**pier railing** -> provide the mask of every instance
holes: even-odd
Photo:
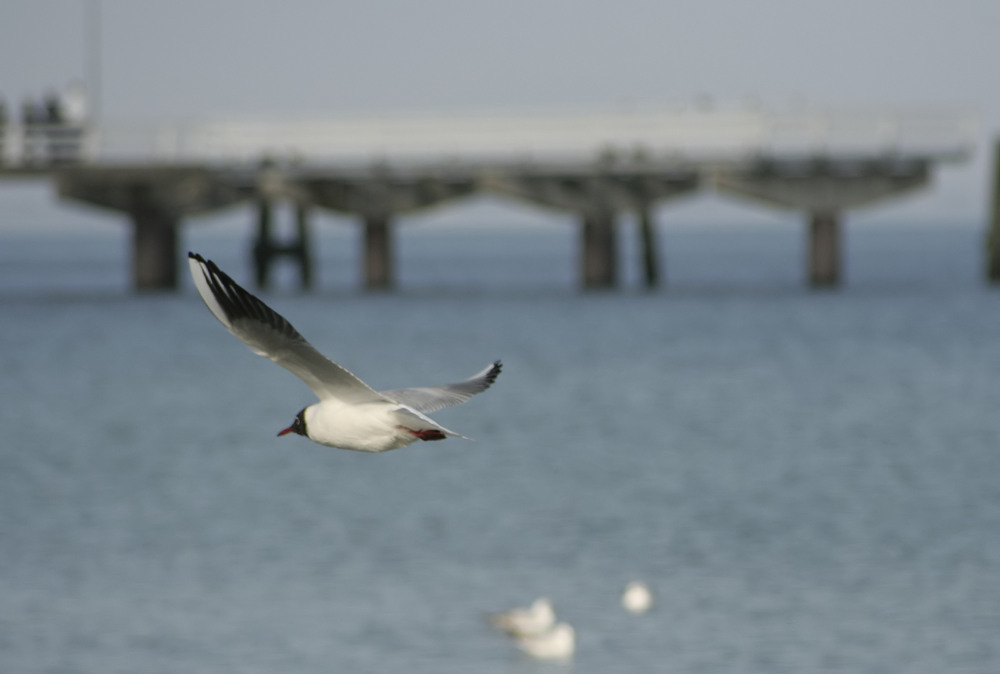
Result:
[[[100,126],[32,125],[10,123],[0,129],[0,166],[9,167],[55,163],[256,163],[265,157],[306,162],[351,164],[433,162],[590,161],[599,156],[635,159],[672,160],[695,163],[739,161],[760,156],[901,155],[947,160],[968,155],[977,137],[974,116],[955,111],[813,111],[778,113],[749,110],[563,114],[550,113],[494,115],[274,119],[260,118],[163,122],[110,121]]]

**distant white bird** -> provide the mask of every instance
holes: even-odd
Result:
[[[631,581],[626,586],[622,598],[622,604],[625,609],[632,613],[638,614],[646,612],[652,607],[653,601],[653,597],[649,588],[643,583],[639,581]]]
[[[441,386],[401,389],[377,392],[342,366],[326,358],[310,345],[287,320],[240,286],[213,263],[194,253],[189,253],[189,267],[198,292],[215,317],[233,334],[259,355],[266,356],[304,381],[321,400],[298,411],[292,425],[280,431],[279,436],[294,432],[326,446],[369,452],[380,452],[404,447],[417,440],[443,440],[447,436],[464,437],[438,424],[426,415],[431,412],[467,401],[471,396],[490,387],[501,371],[501,362],[497,361],[467,380]]]
[[[543,633],[518,637],[516,641],[518,647],[525,653],[537,659],[552,660],[569,660],[575,653],[575,631],[572,626],[564,622],[559,622]]]
[[[515,608],[504,612],[491,614],[486,616],[493,626],[514,637],[532,636],[542,634],[549,630],[555,624],[555,612],[551,601],[545,597],[540,597],[529,606],[525,608]]]

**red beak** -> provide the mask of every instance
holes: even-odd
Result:
[[[277,436],[279,437],[293,432],[293,428],[294,427],[290,426],[278,432]]]

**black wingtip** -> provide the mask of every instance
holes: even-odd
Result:
[[[302,339],[301,336],[287,320],[237,283],[211,260],[207,260],[199,254],[189,251],[187,256],[202,265],[206,282],[217,303],[230,322],[240,318],[249,318],[267,324],[292,338]]]
[[[486,379],[489,385],[493,384],[501,372],[502,370],[502,362],[499,360],[494,360],[492,369],[486,374]]]
[[[215,262],[205,258],[196,252],[188,251],[188,258],[193,259],[206,267],[206,277],[217,299],[223,300],[219,295],[218,290],[234,291],[238,294],[247,296],[260,303],[260,300],[247,291],[227,274],[221,270]]]

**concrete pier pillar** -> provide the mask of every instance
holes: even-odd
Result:
[[[273,216],[273,205],[270,199],[262,196],[257,199],[257,232],[252,251],[255,273],[255,279],[257,287],[263,289],[269,286],[271,262],[274,254],[272,242],[273,238],[272,228]]]
[[[178,219],[164,211],[151,208],[137,208],[131,212],[133,255],[133,284],[136,290],[172,290],[178,287],[177,257],[178,253]]]
[[[308,207],[300,202],[295,204],[295,238],[291,242],[281,243],[274,232],[274,201],[266,196],[260,196],[257,201],[257,233],[252,252],[257,284],[261,289],[269,286],[271,268],[276,260],[282,257],[291,257],[298,263],[300,274],[300,284],[304,290],[312,287],[312,273],[310,241],[308,223]]]
[[[638,219],[644,284],[648,288],[656,288],[660,282],[660,274],[655,224],[649,205],[640,209]]]
[[[581,249],[581,264],[582,284],[585,289],[602,289],[615,287],[617,280],[617,242],[613,212],[600,210],[583,214],[581,225],[582,244]]]
[[[840,285],[841,269],[840,215],[835,211],[818,211],[811,214],[809,223],[808,264],[809,283],[812,287],[834,287]]]
[[[300,282],[303,289],[312,289],[314,278],[311,251],[311,240],[309,228],[309,206],[301,201],[295,204],[295,222],[299,252]]]
[[[390,217],[385,214],[369,215],[364,218],[364,287],[369,290],[384,290],[391,289],[395,283],[394,272],[394,246],[392,225]]]
[[[994,145],[993,170],[991,192],[990,217],[986,238],[986,273],[987,281],[992,284],[1000,283],[1000,139]]]

